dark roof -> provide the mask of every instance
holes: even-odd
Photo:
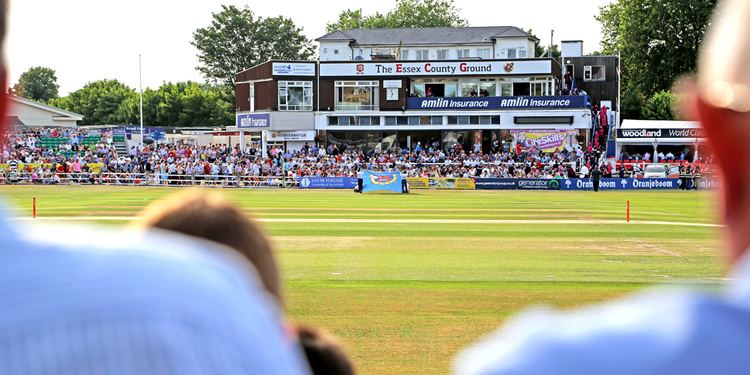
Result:
[[[511,37],[519,37],[534,38],[530,34],[517,27],[511,26],[494,26],[492,27],[450,27],[428,28],[394,28],[372,29],[353,29],[339,30],[320,37],[315,41],[349,41],[359,45],[397,45],[401,43],[408,45],[459,44],[489,43],[493,39]]]

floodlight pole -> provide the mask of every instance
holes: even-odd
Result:
[[[144,135],[143,126],[144,122],[143,117],[143,100],[142,77],[142,61],[141,63],[142,57],[139,53],[139,81],[140,103],[139,109],[140,115],[140,129],[141,139],[140,143],[143,147],[144,139]]]

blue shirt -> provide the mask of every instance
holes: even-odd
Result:
[[[649,291],[602,306],[587,308],[571,313],[544,311],[529,312],[512,321],[502,330],[478,343],[458,356],[454,370],[460,375],[581,374],[750,374],[750,267],[750,257],[746,257],[724,291],[716,294],[666,290]]]
[[[47,227],[38,222],[25,227],[12,225],[0,216],[0,374],[264,374],[307,374],[307,368],[297,347],[283,339],[279,312],[266,294],[260,291],[256,277],[240,257],[212,244],[165,233],[140,234],[96,228],[71,228]]]

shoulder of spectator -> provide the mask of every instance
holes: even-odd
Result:
[[[722,315],[745,309],[718,296],[672,290],[655,290],[641,293],[607,304],[566,312],[538,309],[524,313],[510,321],[500,330],[459,354],[455,362],[454,373],[462,375],[511,374],[620,374],[697,373],[695,369],[685,372],[667,372],[691,362],[683,360],[692,354],[693,358],[718,354],[709,350],[712,344],[726,349],[722,341],[730,331],[718,332],[711,327]],[[704,365],[715,362],[704,361]]]

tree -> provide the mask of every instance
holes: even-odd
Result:
[[[678,77],[695,71],[698,51],[709,23],[712,12],[718,0],[617,0],[616,2],[600,8],[600,14],[595,17],[602,27],[602,53],[614,55],[621,54],[622,62],[622,84],[625,92],[636,90],[636,95],[649,98],[662,91],[670,89]],[[623,100],[623,111],[636,112],[637,108],[628,108]]]
[[[648,99],[643,106],[643,118],[650,120],[674,120],[675,118],[674,114],[675,104],[675,96],[673,92],[669,91],[660,91]]]
[[[532,36],[536,39],[535,46],[534,57],[549,57],[549,46],[543,46],[539,38],[534,34],[532,29],[528,29],[527,33]],[[561,52],[558,44],[552,44],[552,52],[551,57],[559,61],[561,56]]]
[[[82,114],[84,118],[81,125],[123,124],[128,122],[128,118],[124,115],[123,106],[127,99],[137,98],[137,94],[135,90],[116,80],[99,80],[87,84],[82,88],[69,94],[68,96],[51,100],[50,104],[66,110]]]
[[[338,30],[364,28],[412,28],[435,27],[459,27],[468,26],[468,21],[460,16],[460,10],[454,5],[453,0],[399,0],[394,8],[386,14],[377,13],[366,16],[359,10],[345,10],[340,13],[337,22],[327,24],[326,29],[329,33]]]
[[[143,95],[144,123],[151,126],[208,127],[223,127],[234,123],[234,100],[233,91],[223,85],[216,86],[187,81],[189,82],[165,83],[156,90],[146,89]],[[127,123],[135,124],[139,122],[139,99],[137,96],[127,99],[121,108],[123,117],[127,119]]]
[[[31,68],[22,74],[17,82],[12,89],[16,95],[29,99],[45,103],[53,99],[58,97],[59,86],[57,83],[57,79],[55,70],[46,67],[39,66]]]
[[[236,73],[271,59],[294,60],[303,60],[311,58],[314,52],[311,42],[302,33],[302,29],[296,26],[291,19],[279,16],[268,18],[256,17],[248,7],[223,6],[220,12],[212,14],[213,20],[208,27],[196,29],[191,44],[199,50],[198,57],[200,64],[197,68],[210,83],[221,83],[233,86]]]

